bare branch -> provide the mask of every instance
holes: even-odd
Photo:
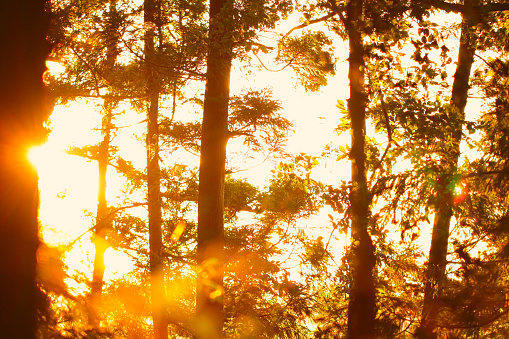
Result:
[[[132,205],[124,206],[114,209],[98,222],[85,231],[72,241],[69,245],[71,247],[78,241],[87,233],[92,231],[96,229],[96,227],[106,219],[114,215],[120,211],[127,209],[145,205],[147,205],[146,201],[145,203],[133,203]]]
[[[270,69],[267,67],[265,65],[261,59],[259,57],[256,52],[253,52],[253,53],[260,63],[262,67],[266,70],[270,72],[278,72],[283,70],[289,66],[291,65],[294,60],[294,58],[291,59],[286,65],[281,68],[276,70]]]
[[[322,17],[316,19],[310,20],[302,24],[296,26],[289,30],[282,38],[282,40],[286,39],[293,31],[304,28],[308,27],[309,25],[325,21],[332,17],[336,15],[335,11],[334,13],[330,13]]]

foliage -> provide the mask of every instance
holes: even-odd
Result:
[[[335,60],[333,60],[332,47],[332,41],[324,32],[318,31],[316,32],[306,32],[300,36],[296,37],[284,37],[277,48],[279,52],[276,60],[285,65],[290,65],[297,75],[304,88],[310,91],[316,91],[321,87],[327,85],[327,75],[335,75]]]
[[[278,221],[289,222],[298,218],[308,216],[316,212],[321,205],[320,194],[323,185],[311,177],[311,169],[319,164],[317,158],[302,153],[297,156],[289,163],[280,162],[275,170],[271,170],[274,176],[271,180],[266,192],[262,193],[260,199],[261,204],[260,209],[266,212],[264,216],[265,222],[270,224]]]
[[[228,259],[227,274],[225,280],[227,293],[225,303],[225,309],[227,316],[227,336],[233,338],[288,338],[305,337],[306,329],[302,322],[310,313],[310,298],[306,286],[301,283],[290,280],[287,272],[281,269],[280,263],[271,258],[281,250],[271,243],[271,235],[273,228],[269,225],[254,224],[235,228],[228,228],[226,239],[228,244],[226,255]]]
[[[282,147],[292,126],[291,122],[281,114],[282,107],[279,101],[272,98],[272,91],[268,89],[258,90],[250,90],[238,95],[232,95],[230,99],[228,124],[229,130],[229,138],[243,137],[243,145],[254,151],[269,154],[279,154],[283,153]],[[190,152],[198,153],[200,149],[199,140],[201,136],[201,122],[193,122],[183,123],[166,118],[160,122],[160,131],[163,145],[171,152],[183,147]]]

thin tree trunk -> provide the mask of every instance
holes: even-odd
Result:
[[[41,142],[45,134],[43,123],[49,111],[43,108],[44,87],[42,77],[45,67],[45,61],[50,49],[45,39],[46,25],[45,10],[46,0],[8,0],[3,2],[0,17],[0,43],[2,50],[0,57],[0,250],[0,331],[2,338],[35,338],[37,290],[36,283],[36,251],[39,244],[37,215],[38,211],[38,179],[36,171],[29,163],[26,155],[29,147]]]
[[[450,116],[453,129],[451,133],[452,143],[449,149],[444,148],[441,161],[444,165],[440,174],[436,187],[437,192],[435,214],[426,277],[421,323],[416,333],[416,337],[420,339],[437,338],[436,328],[440,309],[439,299],[442,293],[447,263],[446,257],[448,245],[450,224],[452,216],[454,185],[451,181],[457,170],[457,166],[460,155],[460,145],[462,138],[462,128],[465,118],[465,110],[468,94],[470,74],[476,48],[477,37],[474,32],[472,19],[463,16],[457,67],[454,77],[452,92],[451,103],[454,109]],[[472,1],[466,0],[466,4]]]
[[[197,277],[196,318],[196,333],[198,339],[222,339],[223,320],[224,228],[223,210],[226,149],[228,134],[228,111],[230,76],[232,57],[232,39],[231,34],[233,29],[228,14],[232,2],[225,0],[210,0],[209,47],[207,58],[207,68],[202,131],[199,181],[197,262],[200,270]]]
[[[98,200],[94,238],[95,252],[93,274],[89,299],[89,307],[88,314],[90,323],[96,330],[99,326],[100,319],[98,312],[100,308],[103,285],[103,280],[105,268],[104,258],[105,252],[108,247],[106,238],[108,233],[111,229],[111,221],[108,217],[108,211],[106,194],[107,184],[106,178],[110,155],[109,150],[111,135],[112,111],[112,103],[107,101],[104,105],[105,110],[102,123],[103,139],[100,145],[98,157]]]
[[[350,155],[352,170],[352,186],[350,194],[350,199],[352,218],[351,223],[352,241],[352,269],[353,280],[350,292],[348,314],[348,339],[370,339],[375,337],[376,298],[374,284],[375,250],[368,229],[370,214],[371,195],[368,189],[365,164],[365,145],[366,123],[365,115],[367,98],[364,88],[364,72],[365,68],[362,36],[356,27],[356,23],[361,21],[362,8],[364,4],[362,0],[353,0],[348,4],[347,13],[347,28],[349,39],[349,65],[350,97],[348,101],[348,107],[351,123],[351,150]]]
[[[103,105],[103,110],[102,128],[103,139],[100,145],[97,159],[98,163],[98,200],[94,238],[95,252],[93,274],[89,299],[88,312],[89,322],[95,329],[99,329],[100,319],[98,312],[101,306],[101,301],[104,279],[103,281],[105,268],[104,256],[108,246],[106,238],[108,233],[111,229],[111,221],[108,217],[108,210],[106,194],[107,188],[107,170],[109,163],[110,155],[109,150],[111,138],[111,132],[113,116],[113,110],[117,103],[106,98]],[[110,0],[109,7],[107,14],[107,25],[104,32],[109,36],[107,50],[107,56],[105,62],[107,72],[109,73],[115,65],[119,53],[118,44],[118,24],[116,18],[116,0]]]
[[[160,86],[156,68],[155,49],[154,41],[157,27],[156,15],[161,10],[155,0],[144,0],[144,20],[147,25],[147,31],[145,37],[145,49],[148,108],[147,115],[147,162],[148,194],[149,242],[150,254],[151,290],[152,311],[154,332],[154,339],[167,339],[168,335],[166,315],[166,304],[164,276],[164,265],[163,260],[161,199],[160,184],[159,143],[159,127],[158,123]]]

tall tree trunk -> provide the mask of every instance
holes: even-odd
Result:
[[[351,148],[350,157],[352,169],[352,186],[350,194],[350,201],[352,217],[351,224],[352,240],[352,257],[351,268],[353,280],[350,292],[348,312],[348,339],[362,339],[375,338],[376,297],[374,283],[374,268],[376,263],[373,244],[368,229],[370,214],[371,195],[368,189],[365,164],[365,145],[366,123],[365,115],[367,98],[364,88],[364,72],[365,68],[362,35],[355,25],[361,21],[362,9],[364,4],[362,0],[353,0],[348,3],[347,12],[347,28],[349,39],[349,67],[350,97],[348,101],[348,107],[351,124]]]
[[[154,339],[167,339],[168,335],[166,315],[166,310],[162,234],[162,225],[160,181],[159,146],[159,127],[158,123],[160,86],[158,73],[156,68],[157,62],[155,56],[156,52],[154,40],[156,35],[157,20],[160,10],[160,4],[153,0],[144,0],[144,19],[147,29],[145,36],[145,66],[147,83],[146,87],[148,100],[147,123],[147,164],[148,194],[147,198],[148,204],[149,233],[151,287],[151,295],[154,332]]]
[[[99,148],[98,160],[98,201],[94,234],[95,255],[94,260],[93,274],[89,299],[89,305],[88,314],[90,323],[94,328],[99,329],[100,318],[98,312],[101,305],[101,300],[105,267],[104,256],[108,246],[106,238],[108,233],[111,229],[111,221],[108,217],[108,210],[106,194],[107,186],[107,170],[109,163],[110,155],[109,150],[111,138],[111,132],[113,116],[113,110],[117,104],[111,100],[105,99],[103,106],[102,130],[103,138]],[[115,17],[116,15],[116,0],[110,0],[107,16],[108,23],[105,29],[105,33],[109,36],[107,50],[107,56],[105,62],[107,72],[109,73],[115,65],[119,53],[117,32],[118,28],[118,22]]]
[[[0,17],[0,43],[2,50],[0,57],[0,250],[0,326],[1,336],[7,338],[35,338],[36,324],[36,251],[39,243],[37,214],[38,210],[38,179],[36,171],[29,163],[27,157],[28,148],[43,140],[45,134],[43,123],[49,112],[43,105],[44,88],[42,77],[45,67],[45,60],[50,50],[45,38],[46,27],[45,0],[8,0],[3,2]]]
[[[451,101],[454,110],[450,115],[452,127],[451,135],[452,142],[449,148],[444,147],[441,161],[443,165],[436,187],[436,193],[435,214],[426,276],[421,323],[416,333],[416,338],[425,339],[437,338],[436,328],[440,309],[439,299],[442,295],[443,285],[447,263],[446,259],[448,246],[450,222],[452,217],[454,183],[452,183],[453,177],[456,173],[458,161],[460,156],[460,145],[462,138],[462,128],[465,118],[465,109],[467,101],[469,85],[469,79],[476,49],[477,36],[474,31],[474,22],[464,15],[462,22],[458,61],[453,83]],[[466,0],[465,4],[472,3],[472,0]]]
[[[198,339],[222,339],[223,319],[224,230],[223,207],[226,149],[228,134],[228,109],[231,65],[232,59],[232,33],[233,29],[229,13],[233,2],[229,0],[210,0],[209,41],[202,131],[199,181],[197,262],[199,266],[197,281],[196,314],[196,333]]]
[[[104,258],[105,252],[108,247],[106,238],[108,233],[111,229],[111,220],[108,216],[108,211],[106,194],[107,182],[106,178],[110,155],[109,150],[111,135],[112,112],[113,104],[108,101],[104,105],[104,114],[102,124],[103,140],[100,144],[98,158],[98,200],[94,238],[95,252],[93,274],[89,299],[89,307],[88,314],[90,324],[95,328],[99,327],[100,318],[98,314],[101,302],[101,298],[103,286],[103,280],[105,268]]]

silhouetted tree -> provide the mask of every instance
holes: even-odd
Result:
[[[0,323],[2,336],[8,338],[34,338],[36,321],[36,253],[39,242],[38,235],[38,179],[35,170],[28,162],[27,152],[30,147],[42,141],[46,133],[42,125],[50,111],[44,107],[44,88],[42,77],[45,67],[45,61],[50,49],[45,36],[48,16],[45,12],[46,0],[9,0],[3,2],[0,17],[0,41],[3,51],[0,57],[0,239],[0,273],[2,277],[0,303]]]

